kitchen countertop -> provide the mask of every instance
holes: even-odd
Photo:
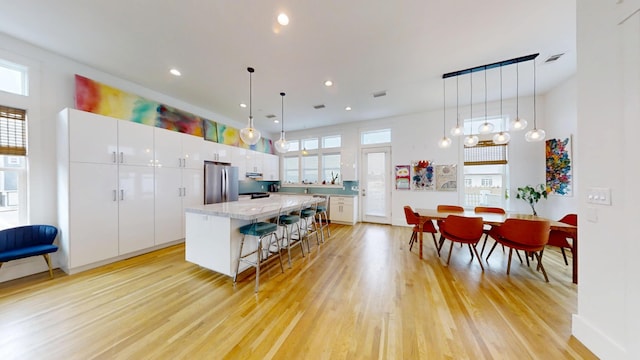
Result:
[[[277,216],[281,208],[285,211],[290,211],[298,209],[304,202],[320,202],[323,198],[313,198],[313,194],[281,195],[283,194],[276,195],[272,193],[269,198],[262,198],[243,201],[237,201],[188,207],[184,210],[188,213],[193,213],[231,218],[245,220],[251,220],[273,216]]]

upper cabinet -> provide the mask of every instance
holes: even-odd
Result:
[[[357,153],[355,148],[347,147],[343,147],[341,153],[341,181],[354,181],[358,179],[357,172]]]
[[[227,163],[232,163],[232,157],[233,151],[235,147],[227,145],[209,141],[204,141],[205,147],[204,158],[203,160],[215,161]]]
[[[205,158],[205,143],[203,139],[199,137],[160,128],[154,128],[155,136],[155,162],[156,166],[175,168],[179,168],[202,169]]]
[[[263,171],[263,180],[279,180],[279,156],[270,154],[264,154]]]
[[[111,164],[140,165],[145,166],[153,165],[154,155],[154,138],[153,127],[148,126],[72,109],[67,109],[68,113],[67,117],[69,133],[69,161],[80,162]]]

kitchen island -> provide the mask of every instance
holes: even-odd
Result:
[[[322,199],[308,196],[272,195],[268,198],[264,198],[196,206],[185,209],[186,227],[185,245],[186,249],[186,260],[211,270],[230,276],[234,275],[242,236],[238,229],[242,226],[255,221],[270,221],[278,216],[280,210],[287,212],[297,210],[304,204],[310,204],[322,201]],[[250,266],[246,264],[241,264],[240,272]]]

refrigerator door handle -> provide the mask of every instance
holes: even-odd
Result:
[[[227,193],[228,183],[227,170],[228,169],[224,168],[222,170],[222,200],[223,202],[227,202]]]

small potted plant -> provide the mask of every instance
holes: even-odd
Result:
[[[547,192],[545,187],[542,183],[535,186],[529,186],[521,187],[517,188],[517,192],[516,199],[522,199],[528,202],[531,207],[534,216],[538,216],[535,207],[535,206],[541,198],[547,198]]]

